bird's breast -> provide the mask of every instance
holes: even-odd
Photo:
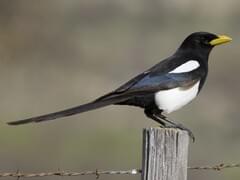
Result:
[[[167,90],[163,90],[156,93],[155,94],[155,102],[159,109],[162,110],[167,113],[170,113],[177,110],[190,102],[197,96],[199,88],[200,81],[199,81],[192,86],[187,88],[181,87],[171,89]]]

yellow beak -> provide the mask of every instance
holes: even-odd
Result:
[[[225,35],[219,35],[218,38],[214,39],[211,41],[210,42],[211,45],[214,46],[218,45],[232,41],[232,38],[229,37]]]

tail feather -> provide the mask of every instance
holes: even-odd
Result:
[[[13,125],[18,125],[25,124],[33,122],[39,122],[52,120],[60,118],[77,114],[92,110],[120,102],[126,100],[126,98],[120,98],[116,97],[114,98],[99,100],[97,100],[89,103],[78,106],[68,109],[52,113],[35,117],[30,118],[16,121],[9,122],[6,124]]]

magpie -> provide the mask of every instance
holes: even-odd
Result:
[[[169,120],[164,114],[170,113],[179,109],[193,100],[198,95],[204,84],[208,73],[208,61],[209,55],[214,46],[226,43],[232,40],[230,37],[223,35],[218,35],[206,32],[196,32],[189,35],[182,43],[173,55],[163,60],[149,69],[138,75],[115,90],[98,98],[92,102],[64,110],[48,114],[30,118],[16,121],[8,122],[9,125],[17,125],[35,122],[39,122],[52,120],[92,110],[110,105],[123,105],[136,106],[144,109],[144,112],[147,117],[159,123],[163,127],[170,127],[177,128],[188,131],[189,135],[194,139],[193,133],[189,129],[178,123]]]

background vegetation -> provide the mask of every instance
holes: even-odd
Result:
[[[195,133],[196,142],[190,145],[189,165],[217,164],[223,162],[239,162],[240,140],[240,131],[239,110],[240,102],[239,93],[240,89],[239,78],[239,55],[240,1],[235,0],[221,1],[214,0],[210,1],[204,0],[200,1],[180,0],[163,1],[157,0],[100,0],[70,0],[34,1],[26,0],[24,1],[0,1],[0,117],[1,121],[0,130],[0,171],[6,171],[17,170],[30,172],[61,169],[66,170],[122,169],[141,168],[141,136],[143,127],[156,126],[154,122],[145,118],[141,109],[125,107],[110,107],[53,122],[14,127],[7,126],[5,122],[42,114],[66,108],[90,101],[99,96],[110,91],[137,74],[150,67],[164,58],[172,54],[186,36],[195,31],[207,31],[220,34],[226,34],[233,37],[233,43],[222,46],[216,47],[210,55],[210,71],[206,85],[197,100],[178,112],[171,114],[171,118],[183,123]],[[200,180],[205,179],[220,180],[227,179],[236,180],[240,178],[239,169],[230,169],[223,172],[203,172],[189,171],[189,179]],[[139,179],[139,176],[115,177],[107,176],[103,179]],[[81,179],[92,179],[95,177],[81,177]]]

